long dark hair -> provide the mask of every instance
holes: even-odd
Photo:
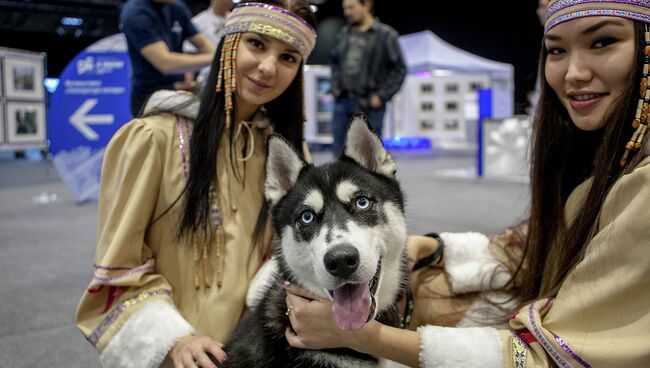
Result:
[[[596,232],[598,216],[605,198],[614,183],[624,174],[632,170],[641,159],[642,155],[634,155],[623,169],[619,164],[626,143],[632,135],[631,123],[634,118],[639,97],[639,86],[642,75],[644,23],[635,22],[635,38],[638,45],[635,56],[637,62],[629,77],[629,87],[610,109],[604,127],[594,132],[585,132],[576,128],[556,95],[546,81],[544,71],[547,51],[542,45],[540,72],[542,84],[540,101],[533,125],[533,140],[531,164],[531,214],[523,261],[515,275],[521,280],[519,295],[523,303],[543,297],[554,295],[573,268],[581,261],[588,243]],[[570,194],[581,182],[591,177],[593,181],[586,196],[572,223],[565,225],[564,208]]]
[[[214,87],[217,83],[218,69],[222,46],[220,42],[212,63],[212,68],[206,86],[201,94],[199,111],[193,129],[190,150],[190,169],[185,195],[185,205],[183,215],[179,227],[179,234],[195,231],[201,224],[201,218],[208,218],[210,209],[209,192],[211,184],[217,185],[216,176],[217,155],[220,139],[225,129],[224,92],[216,92]],[[274,124],[274,131],[284,137],[295,147],[298,152],[302,152],[302,147],[304,134],[303,99],[303,66],[301,65],[296,76],[287,89],[278,97],[265,105],[268,117]],[[309,4],[303,0],[262,0],[257,2],[262,2],[284,8],[298,15],[315,28],[315,19],[309,8]],[[254,245],[258,243],[263,231],[267,212],[266,206],[262,206],[255,229],[254,240]],[[237,109],[236,100],[233,108]],[[234,128],[229,133],[233,135]]]

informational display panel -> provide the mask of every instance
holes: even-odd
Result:
[[[129,106],[130,80],[130,63],[123,35],[119,34],[100,41],[81,52],[69,63],[61,74],[58,88],[51,98],[50,108],[48,113],[50,149],[55,167],[64,182],[80,202],[97,199],[98,194],[101,166],[105,147],[118,129],[131,118]]]
[[[0,151],[21,150],[31,148],[43,149],[47,147],[46,136],[46,118],[47,98],[43,84],[46,67],[46,59],[45,54],[28,51],[0,47]]]

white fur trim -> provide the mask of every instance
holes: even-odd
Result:
[[[246,297],[246,303],[247,307],[253,309],[260,301],[268,287],[269,287],[275,278],[275,274],[277,269],[277,263],[274,257],[272,257],[261,266],[252,280],[249,286]]]
[[[445,241],[444,258],[445,270],[449,276],[452,290],[456,293],[463,293],[495,289],[504,286],[512,276],[488,248],[489,238],[481,233],[469,232],[467,233],[440,233],[441,238]]]
[[[455,328],[449,327],[425,326],[417,329],[420,336],[420,349],[419,358],[420,366],[424,368],[442,367],[447,368],[503,368],[502,343],[498,332],[495,328],[489,327]]]
[[[159,300],[155,300],[147,303],[139,310],[133,314],[119,331],[111,340],[99,357],[103,367],[136,368],[152,368],[160,365],[177,340],[194,332],[192,327],[169,302]]]
[[[160,90],[153,93],[151,97],[148,99],[143,112],[146,114],[154,112],[161,112],[172,111],[176,114],[193,120],[197,118],[199,106],[199,101],[193,93],[186,91]],[[182,109],[177,109],[177,107],[183,105],[184,105]]]
[[[200,105],[200,100],[196,95],[188,91],[164,90],[160,90],[153,93],[146,103],[143,112],[145,114],[164,112],[168,112],[194,120],[197,118]],[[262,106],[256,112],[251,121],[258,129],[267,129],[271,124],[268,118],[266,109]]]

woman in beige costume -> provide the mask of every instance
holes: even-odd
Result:
[[[392,359],[411,366],[434,367],[650,367],[650,151],[646,131],[650,113],[650,95],[648,69],[650,50],[650,2],[646,0],[551,0],[547,11],[541,63],[542,91],[534,123],[531,180],[531,211],[528,223],[492,240],[479,233],[443,233],[444,255],[439,265],[443,271],[428,281],[428,307],[418,311],[418,322],[433,322],[414,331],[391,328],[372,321],[353,333],[338,330],[333,322],[330,303],[311,299],[301,291],[289,286],[288,302],[293,329],[286,332],[292,346],[307,348],[327,348],[343,346]],[[475,326],[496,306],[510,311],[506,326]],[[432,295],[444,293],[445,288],[456,297],[439,303]],[[467,311],[463,316],[444,313],[455,308]],[[515,293],[516,300],[499,293],[505,289]],[[480,292],[485,296],[492,293],[489,302],[474,296]],[[422,298],[416,297],[416,311]]]
[[[273,0],[262,3],[244,3],[235,8],[228,19],[223,39],[216,54],[209,83],[198,102],[189,93],[161,92],[149,100],[144,116],[127,123],[114,136],[106,149],[102,174],[98,222],[98,240],[94,276],[78,307],[77,324],[90,343],[99,350],[102,364],[108,367],[155,367],[162,364],[178,367],[213,367],[207,352],[222,360],[226,358],[220,344],[230,335],[245,309],[246,290],[267,252],[270,235],[263,198],[263,173],[266,137],[271,130],[281,134],[297,148],[303,148],[303,106],[302,73],[304,63],[315,44],[314,18],[306,1]]]

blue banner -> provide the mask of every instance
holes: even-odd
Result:
[[[56,92],[51,97],[48,112],[48,132],[54,164],[63,181],[71,190],[79,202],[97,199],[102,158],[105,147],[115,132],[125,123],[131,119],[129,104],[130,82],[130,63],[126,49],[115,51],[114,49],[107,51],[92,46],[77,55],[66,67],[60,77],[60,82]]]

